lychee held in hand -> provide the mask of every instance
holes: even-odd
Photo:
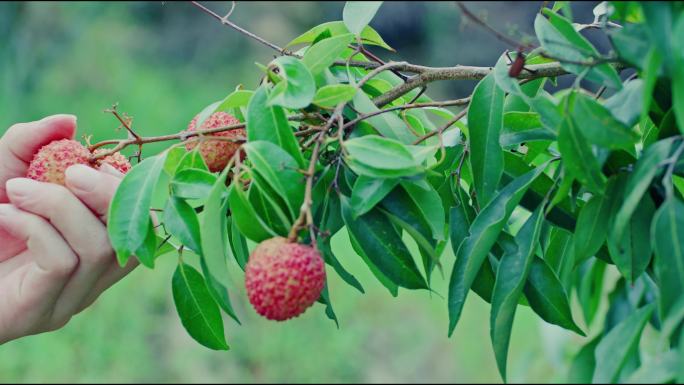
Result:
[[[245,283],[249,300],[257,312],[269,320],[284,321],[300,315],[313,305],[320,296],[325,285],[326,276],[324,262],[319,252],[310,246],[288,242],[287,238],[277,237],[264,241],[257,246],[251,254],[245,270]]]
[[[87,148],[77,141],[68,139],[61,139],[63,140],[54,141],[42,147],[34,156],[29,165],[26,176],[31,179],[43,182],[65,185],[65,171],[71,166],[78,164],[88,165],[92,167],[96,166],[98,167],[105,163],[109,164],[121,172],[126,173],[131,167],[130,163],[124,156],[119,153],[115,153],[104,158],[92,162],[92,154]]]
[[[202,138],[191,140],[186,145],[186,149],[189,151],[195,148],[198,142],[201,144],[199,150],[210,171],[213,172],[220,172],[225,168],[235,153],[240,148],[240,143],[221,140],[211,140],[211,137],[219,137],[236,140],[245,137],[246,133],[244,128],[240,128],[206,135]],[[204,121],[200,128],[196,127],[197,122],[199,115],[195,116],[189,124],[186,132],[191,132],[199,130],[204,130],[235,125],[241,122],[232,115],[225,112],[215,112]]]

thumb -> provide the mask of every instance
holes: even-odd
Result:
[[[113,197],[116,190],[122,179],[111,173],[100,171],[84,165],[75,165],[70,167],[66,170],[65,177],[66,187],[75,195],[98,216],[105,222],[110,202]]]

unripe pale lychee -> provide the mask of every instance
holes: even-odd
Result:
[[[293,243],[282,237],[275,237],[262,242],[253,250],[245,269],[245,281],[247,293],[251,304],[259,314],[270,320],[283,321],[298,316],[315,303],[320,296],[325,285],[326,276],[324,262],[319,252],[309,246]]]
[[[34,156],[29,165],[26,176],[31,179],[39,181],[65,185],[65,171],[71,166],[78,164],[88,165],[92,167],[91,160],[91,152],[84,146],[75,140],[63,139],[62,140],[54,141],[42,147]],[[117,152],[95,162],[95,166],[99,166],[103,163],[107,163],[111,165],[124,174],[132,167],[124,156]]]
[[[240,143],[234,142],[214,140],[210,140],[210,136],[217,136],[227,138],[244,138],[246,134],[245,129],[236,129],[204,136],[200,144],[200,152],[210,171],[213,172],[219,172],[223,170],[240,146]],[[209,116],[199,128],[203,130],[229,126],[239,124],[239,120],[232,115],[225,112],[216,112]],[[197,131],[196,125],[199,115],[196,115],[189,124],[186,132]],[[186,149],[191,150],[195,148],[198,142],[194,140],[186,143]]]

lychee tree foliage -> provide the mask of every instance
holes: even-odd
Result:
[[[99,157],[136,144],[140,161],[125,176],[110,206],[107,229],[121,265],[134,256],[146,267],[153,268],[157,257],[177,250],[178,266],[173,277],[173,294],[181,321],[193,339],[212,349],[227,349],[222,313],[239,322],[230,300],[230,269],[250,270],[250,259],[259,258],[247,283],[251,302],[274,320],[296,317],[317,298],[327,317],[337,322],[327,286],[316,281],[327,278],[317,272],[316,258],[322,258],[332,273],[362,293],[363,287],[331,249],[331,236],[346,231],[355,252],[393,297],[402,289],[429,292],[435,275],[449,280],[445,303],[450,335],[456,327],[468,295],[477,295],[491,304],[491,341],[501,375],[505,380],[507,352],[516,309],[529,306],[542,320],[587,337],[570,370],[573,381],[609,382],[645,379],[667,382],[684,380],[684,155],[684,6],[680,3],[609,2],[597,5],[592,23],[573,22],[568,2],[558,2],[540,10],[533,23],[537,44],[524,44],[525,58],[503,54],[492,67],[459,66],[438,68],[380,59],[382,50],[393,50],[369,24],[382,2],[347,2],[340,21],[326,22],[304,33],[282,48],[241,28],[197,2],[193,5],[223,23],[276,50],[279,56],[254,70],[262,79],[254,89],[240,87],[199,113],[187,131],[163,137],[146,138],[136,135],[91,146],[115,145]],[[471,96],[435,102],[424,92],[429,82],[479,79]],[[611,44],[610,52],[600,53],[583,35],[588,28],[606,34]],[[156,156],[143,157],[144,143],[182,139]],[[648,324],[659,337],[656,349],[640,350],[641,335]],[[557,87],[556,77],[576,79],[569,87]],[[468,13],[479,24],[496,34],[495,29]],[[417,246],[415,256],[405,242],[409,238]],[[456,261],[442,257],[450,246]]]

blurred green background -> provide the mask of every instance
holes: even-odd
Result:
[[[362,296],[331,273],[331,297],[342,328],[338,329],[325,317],[322,305],[316,305],[301,317],[286,323],[272,323],[257,316],[246,299],[238,266],[232,263],[234,285],[231,294],[243,327],[226,318],[226,331],[232,351],[215,353],[194,342],[184,331],[174,310],[170,282],[176,259],[171,255],[162,258],[154,271],[140,268],[103,295],[98,302],[57,332],[29,337],[0,346],[0,382],[149,382],[359,382],[500,382],[489,340],[489,305],[472,294],[453,338],[447,339],[447,315],[445,299],[428,293],[403,291],[394,299],[374,278],[349,246],[346,234],[337,234],[333,244],[342,263],[357,276],[368,292]],[[219,24],[187,3],[166,2],[72,3],[0,3],[0,133],[15,122],[36,120],[53,113],[70,113],[78,115],[79,135],[92,135],[93,142],[126,136],[112,116],[102,111],[118,101],[120,110],[133,117],[136,130],[144,135],[158,135],[180,131],[203,107],[225,96],[239,84],[254,89],[261,75],[254,62],[268,63],[274,52]],[[453,2],[387,2],[371,24],[399,54],[374,51],[389,59],[401,58],[421,64],[439,66],[459,64],[492,65],[507,46],[473,24],[464,22]],[[508,376],[512,382],[562,381],[568,369],[568,360],[584,340],[553,326],[544,325],[526,308],[519,311],[513,331]],[[239,2],[231,18],[236,23],[280,45],[321,22],[341,19],[343,2]],[[520,38],[533,33],[532,21],[542,2],[483,2],[468,6],[504,31]],[[432,98],[456,98],[469,94],[473,82],[447,82],[429,87]],[[575,19],[591,22],[594,3],[573,4]],[[446,282],[437,274],[433,280],[437,293],[446,296]],[[206,4],[221,14],[229,9],[230,1]],[[443,260],[447,274],[451,269],[453,255],[449,249]],[[149,155],[163,147],[145,147]]]

